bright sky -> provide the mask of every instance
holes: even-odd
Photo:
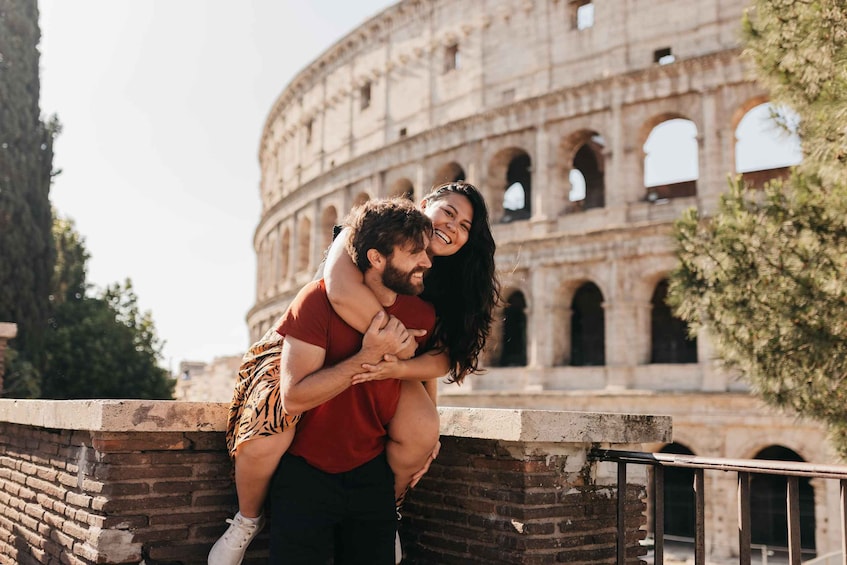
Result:
[[[56,113],[64,128],[55,145],[54,168],[62,169],[51,190],[51,201],[62,216],[73,218],[91,256],[88,266],[89,281],[98,287],[131,278],[143,310],[151,310],[160,338],[166,341],[163,364],[174,372],[182,360],[210,361],[216,356],[240,354],[249,346],[245,317],[255,298],[255,256],[251,240],[260,215],[258,147],[263,124],[274,101],[295,74],[355,27],[394,2],[389,0],[142,0],[41,0],[41,108],[45,117]]]

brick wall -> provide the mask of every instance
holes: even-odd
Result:
[[[0,399],[0,560],[1,564],[204,563],[208,550],[235,509],[235,495],[223,435],[225,404],[130,401],[19,401]],[[586,451],[592,444],[626,445],[670,439],[669,418],[601,415],[532,411],[447,408],[442,410],[443,449],[437,463],[411,496],[402,528],[408,563],[547,563],[556,561],[610,564],[614,559],[614,477],[598,464],[586,461]],[[643,486],[631,486],[631,557],[637,556]],[[266,563],[267,537],[263,534],[253,544],[244,563]]]

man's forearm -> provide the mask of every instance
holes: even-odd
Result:
[[[333,366],[324,368],[310,374],[284,389],[282,397],[283,407],[287,414],[298,414],[315,407],[333,398],[351,386],[351,379],[354,374],[361,372],[361,364],[373,360],[361,351],[353,356]],[[283,371],[287,370],[282,366]]]

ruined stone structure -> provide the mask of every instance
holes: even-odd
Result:
[[[704,333],[692,341],[664,303],[667,275],[675,266],[671,224],[687,207],[712,212],[730,174],[745,173],[754,184],[785,173],[784,164],[749,168],[739,164],[739,126],[747,115],[767,101],[767,93],[751,79],[741,58],[740,25],[744,4],[731,0],[402,0],[344,36],[294,78],[270,109],[260,143],[262,213],[254,238],[258,262],[256,301],[247,318],[252,339],[258,339],[279,316],[302,285],[312,279],[335,225],[353,205],[369,198],[408,194],[417,200],[438,182],[465,179],[482,189],[490,209],[505,304],[485,353],[486,374],[442,389],[442,404],[668,414],[674,417],[675,444],[655,444],[653,448],[715,457],[796,459],[823,463],[835,461],[818,425],[771,413],[748,394],[745,384],[719,367]],[[839,548],[838,493],[805,482],[803,545],[821,553]],[[710,506],[706,514],[709,552],[714,556],[733,555],[737,525]],[[670,477],[669,533],[688,535],[690,476]],[[757,518],[754,542],[781,545],[778,516]],[[784,499],[779,485],[761,485],[754,505],[779,507]],[[652,143],[665,126],[680,126],[683,133],[661,147]],[[717,481],[706,485],[727,496],[718,505],[730,504],[734,486]],[[687,159],[690,167],[677,175],[656,172]]]

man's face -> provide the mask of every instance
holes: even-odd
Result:
[[[388,259],[382,275],[382,282],[384,286],[399,294],[414,295],[420,294],[424,288],[424,276],[431,266],[431,262],[426,252],[429,242],[429,237],[424,237],[425,246],[417,250],[413,244],[407,244],[403,246],[396,246],[393,253]]]

